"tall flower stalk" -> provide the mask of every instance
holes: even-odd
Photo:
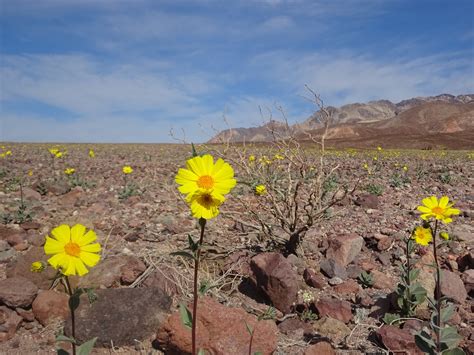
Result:
[[[234,172],[231,166],[223,160],[219,158],[214,164],[214,158],[210,155],[198,156],[193,149],[194,157],[186,161],[186,169],[179,169],[175,179],[176,183],[180,185],[177,190],[186,195],[185,200],[189,206],[193,217],[198,219],[200,227],[200,237],[198,243],[194,242],[190,235],[188,238],[189,248],[192,253],[184,252],[177,252],[176,254],[188,257],[194,260],[193,295],[193,305],[192,320],[188,319],[191,317],[187,309],[181,312],[184,324],[188,325],[191,321],[192,343],[192,354],[197,355],[197,341],[196,336],[198,296],[198,275],[202,245],[203,245],[207,220],[214,218],[219,214],[219,207],[225,200],[225,195],[229,193],[236,184],[234,177]]]

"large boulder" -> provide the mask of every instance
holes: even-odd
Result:
[[[235,354],[249,354],[250,335],[246,326],[253,330],[252,353],[273,354],[276,349],[278,328],[275,323],[269,320],[258,320],[254,315],[248,314],[241,308],[233,308],[227,307],[208,297],[199,298],[197,321],[197,349],[204,349],[212,354],[220,355]],[[191,336],[191,329],[184,326],[178,312],[175,312],[159,329],[157,335],[157,341],[166,354],[191,354],[192,347]],[[191,305],[187,308],[191,309]]]
[[[252,258],[250,266],[253,273],[253,277],[256,284],[268,297],[275,307],[284,313],[289,313],[293,304],[296,300],[299,287],[298,279],[298,275],[289,262],[280,253],[263,253]]]
[[[330,239],[328,251],[327,249],[326,254],[326,258],[335,260],[339,265],[345,266],[352,262],[361,251],[362,247],[364,244],[364,239],[356,234],[344,234]]]
[[[19,307],[24,308],[29,307],[32,303],[38,291],[38,287],[28,279],[21,277],[13,277],[0,281],[0,301],[6,305],[13,308]]]

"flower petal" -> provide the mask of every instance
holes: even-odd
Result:
[[[90,244],[82,246],[81,247],[81,252],[83,252],[96,253],[101,251],[101,247],[99,243],[93,243],[95,244]]]
[[[82,251],[83,249],[83,247],[95,241],[97,238],[95,231],[91,230],[89,230],[86,234],[82,236],[82,237],[77,243],[81,248]]]
[[[175,182],[178,184],[182,185],[186,184],[190,182],[195,182],[198,180],[198,176],[192,171],[187,169],[179,168],[178,173],[175,178]]]
[[[425,206],[419,206],[418,205],[417,210],[423,213],[431,213],[432,211],[431,209]]]
[[[443,198],[442,196],[439,202],[439,207],[444,208],[446,208],[449,202],[449,198],[447,196],[443,196]]]
[[[71,241],[78,244],[81,240],[86,230],[86,227],[81,224],[75,224],[71,229]]]
[[[63,253],[64,249],[65,243],[63,243],[47,236],[46,239],[46,243],[45,241],[44,248],[45,254],[49,255],[50,254],[54,254]]]
[[[92,267],[96,265],[100,260],[100,255],[88,252],[81,251],[79,258],[83,261],[82,262],[86,264],[87,266]]]
[[[51,235],[57,240],[65,244],[69,242],[71,234],[70,233],[70,229],[69,225],[64,224],[55,228],[51,231]]]
[[[48,263],[54,268],[56,269],[60,267],[62,267],[67,263],[66,259],[68,258],[67,254],[63,253],[58,253],[60,254],[55,254],[55,255],[48,259]]]

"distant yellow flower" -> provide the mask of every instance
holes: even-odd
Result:
[[[283,160],[284,158],[284,157],[278,154],[275,154],[274,157],[275,160]]]
[[[47,150],[53,155],[56,155],[59,151],[59,149],[55,148],[51,148]]]
[[[254,155],[250,155],[248,159],[250,163],[251,162],[253,162],[257,159],[256,158]]]
[[[33,175],[33,171],[31,170],[28,171],[28,176],[32,177],[31,176]]]
[[[131,174],[133,172],[133,168],[129,166],[124,166],[122,169],[123,173],[126,174]]]
[[[449,240],[450,238],[449,234],[446,232],[441,232],[440,235],[440,237],[446,240]]]
[[[383,150],[381,146],[378,146],[377,149],[378,151],[382,151]]]
[[[0,157],[4,158],[5,157],[5,153],[0,153]]]
[[[8,156],[12,155],[12,154],[11,150],[9,150],[5,152],[5,155]]]
[[[405,165],[405,167],[404,165],[402,169],[406,172],[407,170],[408,172],[408,167]]]
[[[42,272],[45,268],[45,264],[43,262],[39,261],[36,261],[32,263],[30,269],[31,272]]]
[[[89,149],[89,153],[88,153],[90,158],[94,158],[95,157],[95,153],[93,149]]]
[[[217,192],[203,189],[199,189],[187,195],[186,200],[190,206],[193,217],[198,218],[198,219],[203,218],[207,220],[216,217],[219,213],[218,207],[225,201],[225,197]]]
[[[259,196],[260,196],[266,193],[266,187],[263,185],[257,185],[255,188],[255,194]]]
[[[423,246],[427,246],[432,240],[432,234],[430,228],[424,228],[420,226],[419,226],[415,228],[415,229],[412,236],[416,243]]]
[[[48,259],[48,263],[56,269],[59,269],[65,276],[76,275],[82,276],[88,273],[86,266],[91,267],[95,266],[100,261],[100,255],[101,247],[99,243],[93,243],[97,239],[96,234],[93,230],[89,230],[86,234],[86,227],[80,224],[76,224],[72,228],[68,225],[63,224],[53,229],[51,232],[52,237],[46,236],[46,242],[44,246],[44,250],[47,255],[54,255]]]
[[[193,194],[199,190],[213,191],[220,195],[226,195],[236,185],[236,181],[234,178],[234,171],[232,167],[222,159],[220,157],[214,164],[214,160],[212,156],[207,154],[203,156],[197,156],[190,159],[186,162],[187,169],[180,168],[175,178],[176,183],[179,185],[179,191],[184,194]]]
[[[369,167],[367,163],[364,163],[363,166],[364,169],[367,170],[369,169]]]
[[[67,175],[71,175],[75,173],[75,169],[73,168],[66,168],[64,171],[65,174]]]
[[[375,161],[379,160],[378,159],[378,157],[374,156],[373,159]]]
[[[63,156],[63,152],[57,152],[55,155],[56,158],[61,158]]]
[[[449,204],[449,198],[446,196],[441,197],[438,202],[437,196],[433,196],[422,199],[423,205],[416,208],[422,213],[420,217],[424,220],[428,220],[429,218],[433,217],[437,220],[441,220],[445,224],[452,222],[451,215],[459,215],[460,211],[459,209],[452,208],[453,203]]]

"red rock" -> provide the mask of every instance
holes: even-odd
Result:
[[[29,307],[33,301],[38,291],[38,287],[28,279],[21,277],[13,277],[0,281],[0,300],[6,305],[13,308],[20,307]]]
[[[303,277],[305,281],[308,286],[321,289],[328,285],[324,277],[320,274],[315,273],[315,271],[311,269],[306,268],[303,273]]]
[[[76,205],[79,201],[83,194],[83,189],[79,186],[77,186],[67,193],[62,196],[58,199],[58,204],[62,205],[63,206],[69,206],[71,207]]]
[[[397,327],[389,325],[385,325],[377,331],[377,333],[382,342],[388,350],[397,353],[403,353],[412,355],[419,354],[421,355],[424,354],[416,345],[414,336],[407,330],[402,330]]]
[[[320,317],[324,317],[327,316],[341,321],[345,323],[349,323],[352,318],[351,304],[348,302],[335,299],[324,298],[314,303]]]
[[[157,265],[157,269],[152,272],[145,280],[143,283],[143,287],[157,287],[162,289],[166,294],[170,296],[174,296],[179,293],[179,289],[178,285],[180,276],[169,266],[165,264]]]
[[[37,222],[32,221],[28,221],[21,224],[20,227],[25,230],[37,230],[41,228],[41,224]]]
[[[8,235],[6,239],[10,246],[14,246],[13,247],[19,244],[24,243],[25,239],[26,236],[22,232],[19,232],[15,233]]]
[[[270,355],[276,350],[278,329],[273,321],[267,320],[258,321],[254,315],[248,314],[241,308],[233,308],[227,307],[208,297],[199,299],[197,322],[197,349],[204,349],[213,354],[219,355],[236,354],[249,354],[250,335],[246,328],[246,323],[254,332],[252,347],[252,353],[259,352],[266,355]],[[157,339],[162,349],[168,354],[191,354],[191,330],[183,325],[179,313],[175,311],[158,330]]]
[[[377,289],[387,289],[394,290],[396,285],[396,280],[389,275],[383,272],[381,272],[377,270],[373,270],[372,269],[371,274],[373,278],[373,287]]]
[[[127,263],[121,267],[121,280],[123,284],[128,285],[132,284],[146,269],[146,266],[140,259],[133,257],[127,259]]]
[[[0,343],[6,341],[10,339],[14,336],[22,321],[22,318],[14,311],[10,309],[5,306],[0,306]]]
[[[462,279],[464,283],[466,290],[469,294],[474,290],[474,269],[470,269],[465,271],[464,272],[462,275]]]
[[[362,247],[364,244],[364,239],[356,234],[348,234],[342,235],[330,239],[330,244],[328,249],[326,252],[326,257],[329,259],[333,259],[341,265],[345,266],[352,262],[355,258],[361,251]]]
[[[312,332],[312,328],[310,324],[304,322],[297,318],[289,318],[282,321],[279,325],[278,323],[278,328],[280,332],[286,335],[294,335],[300,332],[302,337],[305,333],[310,333]]]
[[[356,294],[360,292],[361,291],[361,287],[360,286],[356,281],[352,280],[348,280],[340,284],[335,286],[333,289],[336,293],[341,294]]]
[[[32,189],[27,187],[23,187],[23,198],[27,200],[36,201],[37,201],[41,200],[41,194],[38,192]],[[20,196],[20,192],[18,192],[17,195]]]
[[[66,320],[69,314],[69,309],[68,304],[69,296],[64,293],[60,293],[53,290],[47,290],[39,293],[32,305],[33,314],[38,321],[44,326],[48,325],[58,319],[61,320]]]
[[[251,260],[251,269],[253,273],[253,277],[256,284],[269,298],[275,307],[284,313],[289,313],[293,304],[297,299],[297,293],[299,289],[298,278],[296,271],[294,271],[290,263],[279,253],[263,253],[256,256]]]
[[[335,355],[336,353],[331,344],[327,342],[323,341],[318,343],[309,346],[309,347],[305,349],[304,355]]]
[[[31,322],[35,320],[34,314],[33,314],[32,310],[28,310],[20,308],[16,308],[15,311],[16,311],[18,315],[20,315],[23,319],[24,320],[28,322]]]
[[[355,204],[361,207],[368,209],[378,209],[379,205],[379,197],[375,195],[371,194],[362,194],[355,200]]]
[[[465,289],[464,284],[460,277],[456,273],[446,270],[441,270],[440,288],[442,296],[445,296],[451,298],[457,302],[462,304],[466,300],[467,296],[466,287]]]

